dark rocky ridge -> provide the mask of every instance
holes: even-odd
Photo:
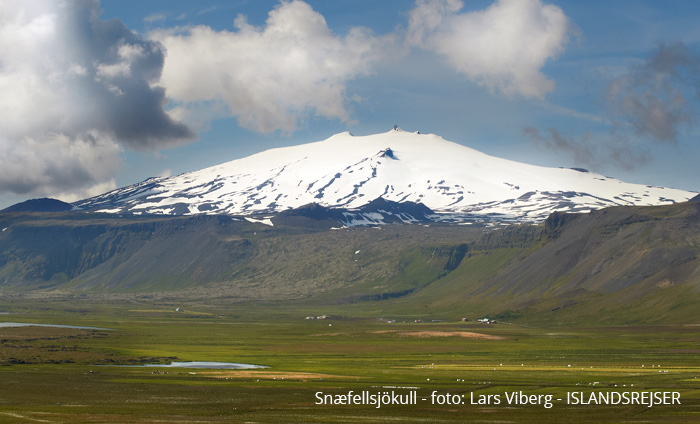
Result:
[[[19,203],[13,205],[0,211],[0,213],[11,212],[61,212],[73,210],[73,205],[56,199],[48,198],[41,198],[39,199],[32,199]]]

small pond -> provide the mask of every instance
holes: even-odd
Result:
[[[155,364],[133,365],[116,365],[114,366],[127,367],[157,367],[180,368],[209,369],[256,369],[269,368],[266,366],[238,363],[220,362],[198,361],[192,362],[172,362],[169,364]],[[104,365],[108,367],[113,365]]]
[[[7,322],[0,322],[0,328],[15,327],[37,326],[42,327],[68,328],[75,329],[101,330],[111,330],[107,328],[84,326],[60,325],[54,324],[47,324],[29,323]]]

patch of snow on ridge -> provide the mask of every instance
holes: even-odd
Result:
[[[274,225],[270,218],[255,219],[251,217],[245,217],[245,221],[246,220],[253,223],[258,223],[270,226],[274,226]]]

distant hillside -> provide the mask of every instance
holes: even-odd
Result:
[[[70,211],[74,207],[70,204],[56,199],[48,198],[42,198],[38,199],[31,199],[24,202],[18,203],[2,210],[0,210],[0,213],[11,212],[59,212]]]
[[[344,212],[312,205],[258,220],[247,217],[211,216],[159,217],[80,213],[0,213],[0,288],[4,294],[28,291],[98,295],[146,295],[150,298],[195,299],[217,302],[261,300],[311,305],[355,305],[401,316],[431,313],[452,318],[486,316],[497,319],[533,322],[593,324],[685,323],[696,322],[700,303],[700,202],[650,207],[614,207],[586,214],[553,213],[542,225],[483,226],[450,224],[384,225],[379,227],[339,228],[335,215]],[[384,214],[392,205],[374,204]]]
[[[539,243],[529,248],[508,247],[503,244],[476,251],[456,270],[444,279],[417,295],[413,301],[435,309],[463,311],[513,318],[520,316],[551,322],[618,323],[696,322],[700,304],[700,203],[691,202],[676,205],[652,207],[616,207],[585,214],[553,214],[545,223]],[[514,237],[504,232],[504,240]]]
[[[275,223],[308,227],[321,228],[371,226],[395,224],[432,223],[435,218],[435,213],[423,204],[406,201],[400,203],[386,200],[381,197],[357,208],[330,208],[313,203],[296,208],[286,210],[277,214],[272,214],[271,223]]]
[[[121,217],[109,214],[69,213],[65,214],[0,214],[0,286],[5,292],[24,290],[55,290],[82,293],[158,293],[162,295],[206,298],[273,299],[305,298],[340,290],[338,296],[370,295],[411,290],[426,284],[444,273],[443,259],[436,257],[428,264],[424,264],[431,251],[414,258],[411,249],[448,245],[445,249],[479,237],[481,229],[466,227],[429,228],[415,225],[390,225],[380,228],[328,229],[343,225],[328,217],[342,212],[309,208],[260,221],[238,217],[200,215],[183,217],[139,216]],[[412,280],[400,278],[413,271],[412,260],[426,273]],[[410,269],[402,271],[404,261]]]

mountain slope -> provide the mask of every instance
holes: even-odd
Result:
[[[0,237],[0,287],[12,290],[67,288],[75,287],[95,292],[109,292],[122,291],[137,292],[165,290],[172,291],[220,279],[229,270],[254,255],[254,248],[246,238],[246,230],[251,228],[247,222],[226,217],[204,216],[164,218],[152,217],[124,219],[115,216],[71,213],[27,214],[0,214],[0,223],[3,227]]]
[[[0,292],[4,295],[32,290],[42,296],[52,293],[97,296],[101,298],[142,295],[147,299],[176,299],[221,302],[243,301],[292,302],[298,305],[326,307],[342,304],[357,304],[357,308],[402,316],[429,314],[453,318],[484,316],[501,319],[520,317],[531,323],[696,323],[700,294],[700,202],[685,203],[648,207],[615,207],[584,214],[555,213],[543,224],[512,225],[497,229],[483,225],[431,224],[338,229],[330,217],[340,211],[315,205],[268,218],[273,226],[239,217],[202,215],[169,217],[79,213],[0,213]]]
[[[332,299],[403,293],[423,286],[457,265],[464,255],[463,241],[477,239],[483,229],[471,226],[428,227],[420,225],[399,225],[375,228],[329,229],[332,224],[326,219],[327,210],[311,216],[304,209],[296,215],[287,212],[281,219],[272,218],[273,226],[237,217],[204,215],[171,217],[80,213],[0,213],[0,294],[29,290],[104,295],[150,293],[158,296],[215,299],[256,299],[275,300],[314,297],[333,292]]]
[[[504,240],[516,241],[517,230],[493,231],[489,236],[502,242],[470,246],[471,255],[459,268],[405,302],[447,311],[469,310],[482,314],[513,316],[523,315],[547,322],[622,323],[695,322],[700,302],[700,203],[689,202],[675,205],[648,207],[615,207],[584,214],[554,214],[545,222],[541,242],[515,249]]]
[[[493,217],[527,221],[542,221],[554,211],[582,212],[617,205],[652,205],[686,201],[697,194],[687,191],[626,183],[581,169],[544,168],[493,157],[436,136],[393,130],[386,133],[359,137],[341,133],[319,142],[271,150],[201,170],[172,177],[151,178],[143,182],[75,203],[82,210],[116,213],[182,215],[203,213],[240,215],[274,213],[312,203],[328,207],[358,208],[379,197],[396,202],[421,203],[443,216],[451,214],[474,217]]]

